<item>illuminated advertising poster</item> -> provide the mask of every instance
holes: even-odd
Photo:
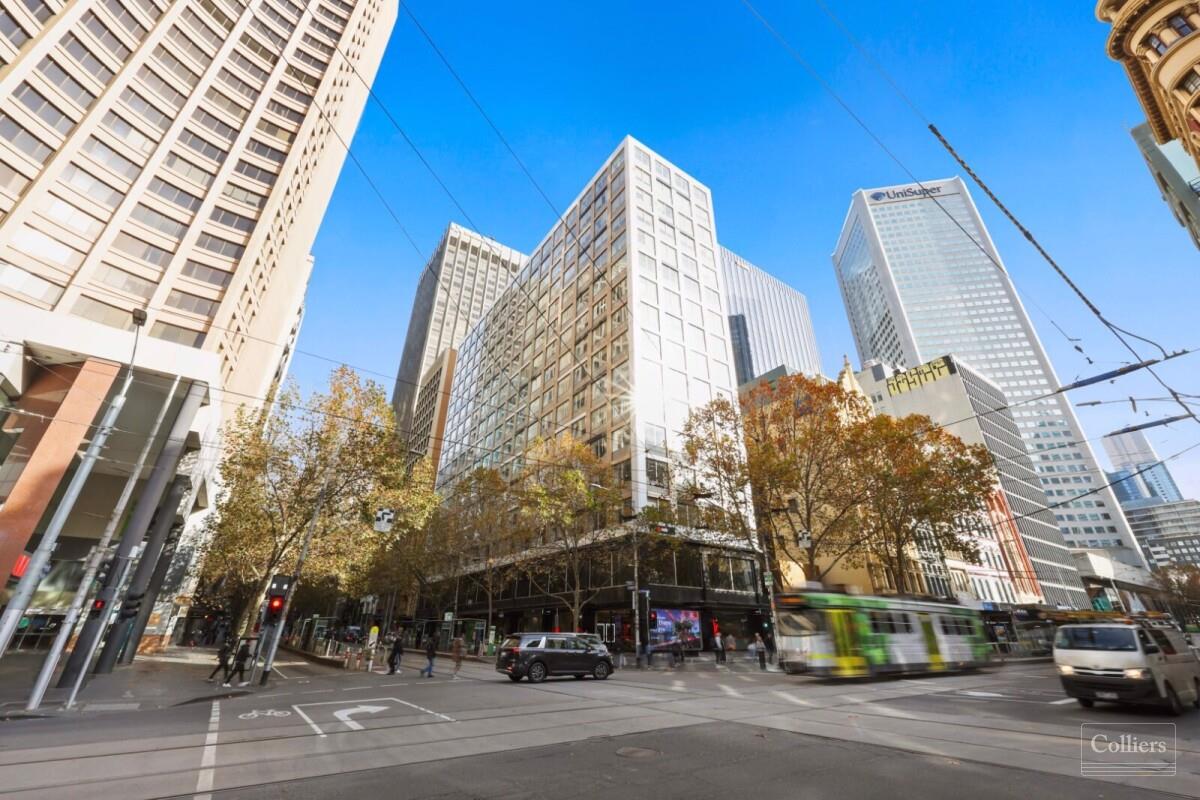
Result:
[[[677,641],[682,642],[683,649],[690,650],[702,649],[700,629],[700,611],[683,609],[652,608],[652,611],[656,617],[656,624],[650,628],[649,635],[651,649],[670,649]]]

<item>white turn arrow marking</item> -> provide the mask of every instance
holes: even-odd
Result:
[[[351,730],[363,730],[363,725],[349,718],[356,713],[367,713],[374,714],[386,710],[385,706],[361,705],[340,710],[334,713],[335,718],[342,722]]]

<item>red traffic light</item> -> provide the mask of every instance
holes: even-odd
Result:
[[[269,598],[268,607],[270,611],[279,611],[282,609],[284,601],[283,597],[276,596]]]
[[[98,612],[103,611],[106,605],[105,599],[101,598],[95,598],[92,605],[92,610]]]

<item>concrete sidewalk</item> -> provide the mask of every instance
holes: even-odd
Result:
[[[139,656],[131,666],[118,667],[111,674],[87,677],[78,695],[73,712],[125,711],[167,707],[189,702],[250,694],[253,686],[222,688],[219,677],[214,683],[206,683],[206,679],[217,663],[215,647],[169,647],[163,653]],[[69,689],[55,689],[56,675],[37,713],[24,710],[35,678],[44,658],[44,652],[17,652],[6,655],[0,662],[0,718],[14,719],[32,715],[49,716],[64,713]]]

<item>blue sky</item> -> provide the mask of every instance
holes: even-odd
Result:
[[[417,1],[408,4],[557,205],[564,208],[625,133],[636,136],[711,187],[721,243],[807,293],[826,372],[835,373],[845,352],[858,363],[829,258],[854,189],[908,181],[904,173],[786,53],[737,0],[695,2],[503,3]],[[1171,349],[1200,348],[1198,253],[1160,198],[1128,132],[1143,117],[1120,67],[1104,55],[1105,26],[1094,20],[1091,2],[889,2],[825,0],[920,108],[957,146],[1112,320]],[[390,391],[399,358],[417,276],[449,220],[469,224],[418,160],[374,100],[365,112],[352,149],[422,251],[418,255],[349,159],[313,249],[316,261],[299,348],[375,373]],[[374,90],[482,232],[528,253],[555,218],[402,9]],[[956,175],[956,165],[813,0],[758,0],[757,6],[919,178]],[[975,198],[1063,382],[1114,367],[1130,358],[978,191]],[[1155,402],[1080,409],[1081,421],[1098,451],[1100,435],[1124,425],[1174,413],[1171,405]],[[1072,394],[1075,402],[1163,395],[1149,377],[1140,376]],[[1161,374],[1181,391],[1200,393],[1200,353],[1164,366]],[[1193,423],[1150,432],[1161,457],[1200,440],[1200,426]],[[1186,494],[1200,497],[1200,449],[1170,463]],[[292,371],[306,389],[322,383],[331,365],[301,353]],[[1050,315],[1096,363],[1092,367],[1049,322]]]

